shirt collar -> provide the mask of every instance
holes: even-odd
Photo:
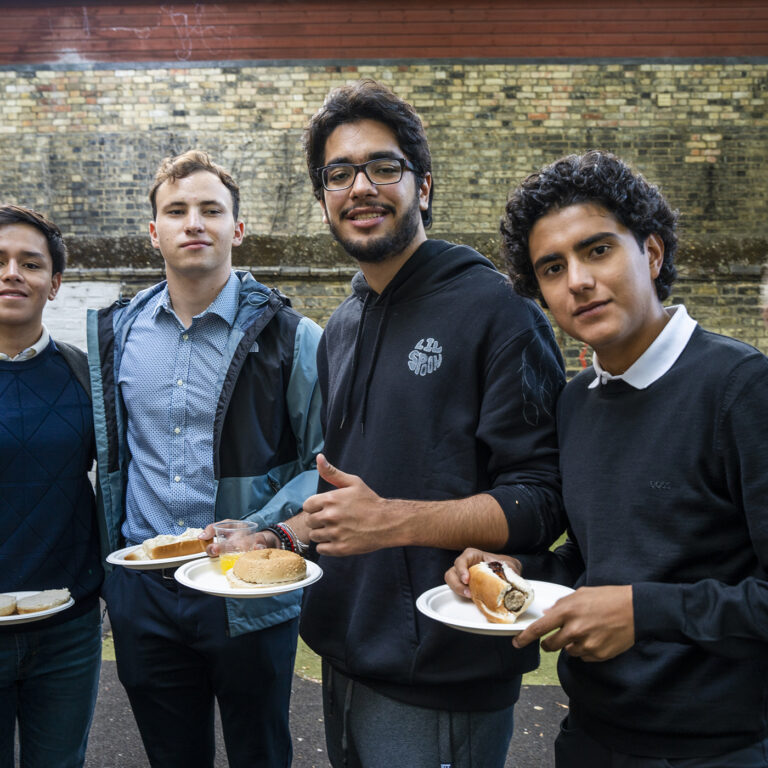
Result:
[[[50,333],[43,323],[41,337],[34,344],[18,353],[16,356],[11,357],[4,353],[0,352],[0,361],[20,362],[32,358],[44,350],[48,345],[50,341]]]
[[[235,272],[231,271],[228,281],[214,300],[204,311],[193,317],[193,321],[210,313],[218,315],[231,327],[235,321],[239,304],[239,294],[240,282]],[[150,315],[154,320],[161,309],[177,318],[172,306],[167,284],[154,300],[154,305],[150,311]]]
[[[687,344],[697,324],[688,314],[683,304],[665,309],[670,319],[660,333],[648,348],[624,373],[615,376],[604,370],[600,365],[596,354],[593,355],[593,366],[596,376],[589,386],[590,390],[610,381],[622,380],[636,389],[645,389],[665,374],[674,364]]]

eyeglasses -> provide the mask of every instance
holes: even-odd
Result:
[[[379,158],[360,164],[333,164],[322,167],[317,170],[324,188],[329,191],[339,191],[350,188],[354,183],[358,173],[362,171],[370,182],[378,186],[398,183],[401,179],[405,170],[416,172],[415,167],[407,160],[403,158]]]

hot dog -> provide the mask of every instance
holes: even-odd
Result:
[[[488,620],[493,623],[513,623],[527,610],[534,598],[534,590],[530,584],[505,563],[498,561],[477,563],[469,568],[469,587],[473,602]]]

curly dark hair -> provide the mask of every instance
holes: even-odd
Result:
[[[63,273],[67,259],[67,249],[60,230],[54,223],[36,211],[26,207],[10,204],[2,204],[0,208],[0,227],[13,224],[26,224],[35,228],[45,237],[52,263],[52,274]]]
[[[326,142],[331,133],[341,125],[367,119],[381,122],[392,130],[399,146],[408,160],[413,164],[418,185],[422,183],[427,173],[431,173],[431,154],[422,122],[414,108],[385,86],[371,79],[365,79],[353,84],[333,89],[328,95],[323,105],[311,119],[304,133],[303,142],[306,159],[315,197],[319,200],[323,199],[323,187],[318,169],[323,166]],[[424,227],[428,229],[432,222],[432,199],[435,185],[433,179],[427,209],[421,212]]]
[[[671,209],[657,186],[650,184],[618,157],[609,152],[593,150],[581,155],[568,155],[528,176],[509,196],[501,223],[502,247],[501,251],[516,291],[522,295],[544,302],[533,268],[529,251],[529,235],[536,222],[550,211],[562,209],[573,204],[592,202],[599,205],[611,214],[632,233],[642,249],[648,236],[656,233],[664,243],[664,256],[661,270],[655,281],[656,291],[660,301],[668,297],[677,274],[674,264],[678,241],[676,230],[679,213]]]

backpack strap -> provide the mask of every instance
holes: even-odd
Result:
[[[71,369],[76,379],[90,397],[91,395],[90,378],[87,356],[81,349],[67,343],[59,341],[55,341],[56,347],[60,352]]]

